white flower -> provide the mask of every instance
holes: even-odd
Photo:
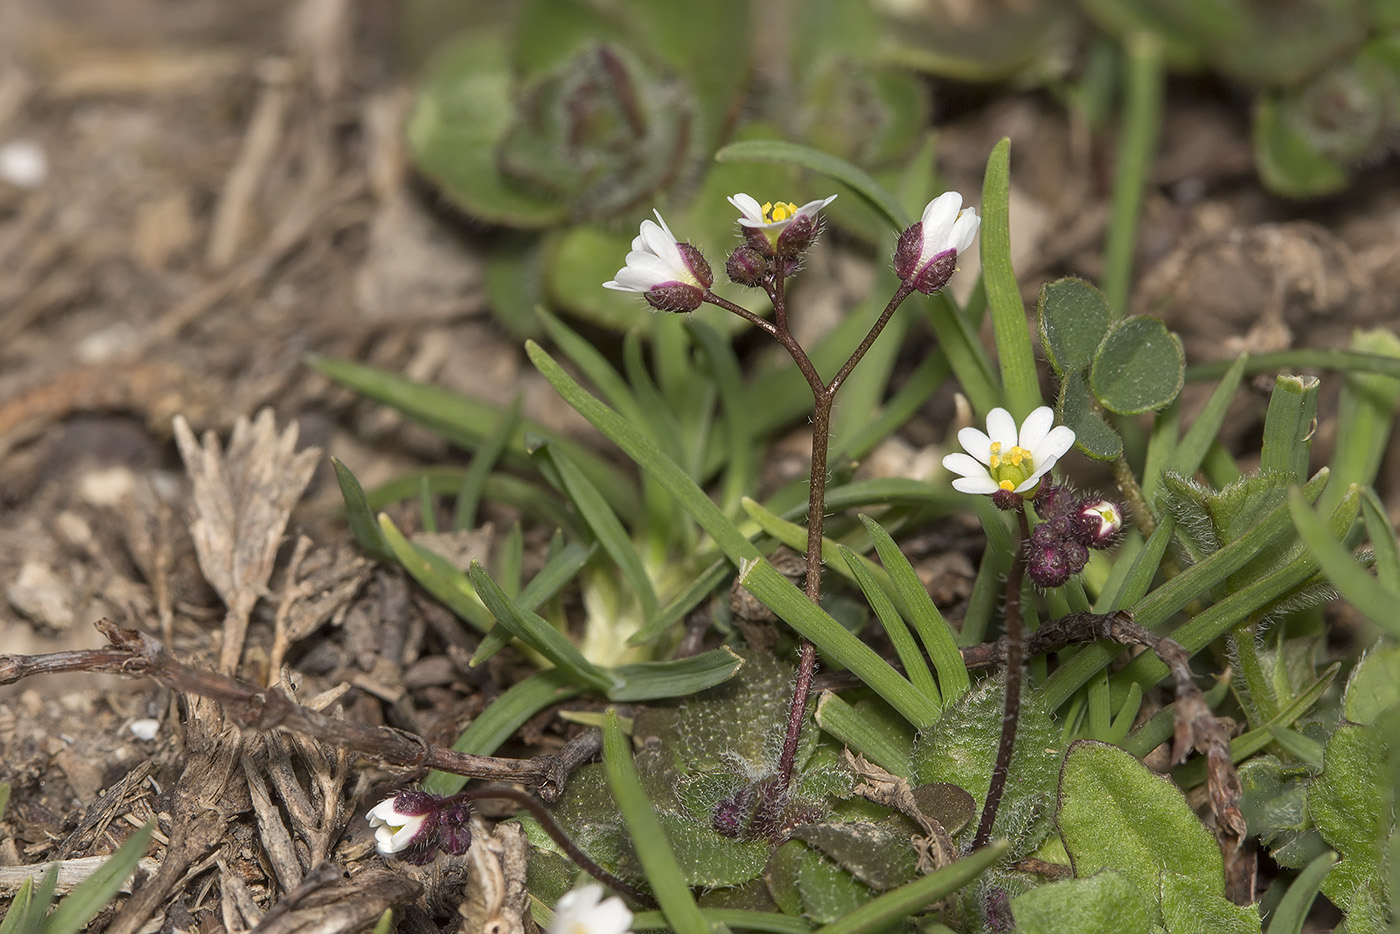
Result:
[[[603,287],[614,290],[643,293],[654,307],[668,311],[693,311],[701,304],[703,295],[713,282],[712,272],[700,251],[691,245],[677,240],[658,211],[654,211],[656,222],[646,220],[641,223],[639,235],[633,240],[624,265]]]
[[[603,899],[604,889],[598,884],[589,884],[564,894],[557,902],[553,920],[549,927],[549,934],[630,934],[629,929],[634,916],[619,897]]]
[[[989,495],[1001,490],[1023,493],[1033,490],[1039,481],[1074,444],[1075,432],[1066,426],[1053,427],[1054,410],[1043,406],[1031,412],[1019,429],[1010,413],[1002,408],[993,409],[988,415],[986,432],[969,426],[958,433],[959,442],[968,453],[953,453],[944,457],[942,463],[947,470],[960,476],[953,481],[953,487],[960,492]]]
[[[799,217],[812,216],[833,201],[837,196],[811,201],[799,207],[790,202],[768,203],[761,204],[749,194],[739,193],[728,198],[729,202],[741,213],[739,224],[744,227],[762,230],[774,238]]]
[[[431,809],[421,814],[409,814],[399,811],[395,806],[400,796],[396,796],[383,801],[368,812],[367,819],[375,831],[377,850],[385,855],[401,852],[411,845],[431,813]]]
[[[957,257],[971,246],[980,226],[980,219],[973,208],[962,209],[962,195],[949,191],[927,203],[919,223],[908,228],[900,237],[894,260],[895,273],[904,281],[911,281],[917,290],[929,294],[943,287],[956,269]]]

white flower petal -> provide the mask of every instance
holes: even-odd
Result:
[[[795,212],[794,217],[801,215],[813,215],[836,199],[837,195],[834,194],[824,199],[819,199],[808,202],[802,206]]]
[[[930,201],[921,215],[922,241],[921,258],[925,260],[948,248],[952,230],[962,204],[962,196],[957,192],[949,191]]]
[[[1033,457],[1038,465],[1042,459],[1047,459],[1053,463],[1069,451],[1074,445],[1076,438],[1075,432],[1067,426],[1060,425],[1051,430],[1042,442],[1033,452]]]
[[[995,493],[999,488],[998,484],[988,475],[983,475],[979,477],[962,477],[952,481],[953,488],[960,492],[979,495],[989,495]]]
[[[964,477],[989,477],[987,464],[981,463],[969,455],[962,453],[953,453],[945,456],[942,460],[942,464],[945,469]]]
[[[987,433],[992,443],[1001,443],[1004,452],[1017,445],[1018,435],[1018,427],[1013,416],[1006,409],[998,407],[989,412],[987,418]]]
[[[953,226],[950,237],[951,245],[960,254],[969,249],[979,230],[981,220],[974,209],[968,207],[958,217]]]
[[[744,193],[737,193],[727,199],[733,206],[740,211],[741,217],[740,223],[746,226],[760,226],[764,225],[762,205],[751,196]]]
[[[1041,406],[1030,413],[1019,430],[1018,445],[1023,448],[1034,453],[1048,434],[1054,423],[1054,410],[1047,406]]]
[[[960,430],[958,434],[958,440],[964,449],[981,463],[984,467],[990,465],[990,447],[992,442],[986,433],[975,427],[967,427]]]

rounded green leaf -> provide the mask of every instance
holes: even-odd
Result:
[[[1289,104],[1280,94],[1260,97],[1256,110],[1252,137],[1257,171],[1266,185],[1276,193],[1294,197],[1308,197],[1335,193],[1345,188],[1348,181],[1348,173],[1344,167],[1320,153],[1306,134],[1290,118]]]
[[[1081,879],[1071,879],[1034,888],[1016,897],[1012,902],[1012,912],[1021,934],[1148,934],[1156,913],[1148,897],[1122,874],[1109,870]]]
[[[507,60],[507,42],[503,32],[481,31],[464,40],[450,44],[432,61],[407,126],[408,148],[416,166],[454,204],[471,215],[487,222],[522,228],[538,228],[562,221],[568,214],[567,206],[559,202],[534,197],[511,185],[498,171],[495,148],[513,122],[513,80]]]
[[[1143,892],[1156,893],[1164,866],[1199,882],[1215,894],[1224,895],[1223,859],[1213,837],[1196,816],[1180,790],[1166,778],[1151,771],[1133,755],[1115,746],[1092,741],[1078,741],[1071,746],[1061,771],[1058,821],[1062,838],[1077,875],[1081,877],[1109,868],[1125,874]]]
[[[1108,425],[1097,411],[1087,381],[1081,372],[1071,371],[1064,375],[1057,405],[1059,421],[1075,431],[1077,449],[1096,460],[1107,461],[1115,459],[1122,452],[1122,441],[1116,431]]]
[[[1090,377],[1090,385],[1094,395],[1105,408],[1120,414],[1138,414],[1163,408],[1176,398],[1184,383],[1184,353],[1180,339],[1159,319],[1145,316],[1133,316],[1120,321],[1104,339],[1094,357]]]
[[[1108,332],[1111,315],[1111,309],[1103,293],[1091,283],[1075,277],[1066,277],[1042,286],[1038,304],[1039,327],[1043,346],[1050,362],[1061,377],[1068,371],[1083,370],[1092,364],[1095,352]]]

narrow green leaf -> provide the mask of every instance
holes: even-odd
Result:
[[[1192,601],[1207,593],[1289,532],[1291,523],[1286,504],[1281,504],[1269,512],[1246,533],[1149,593],[1130,607],[1136,621],[1154,631]],[[1311,573],[1307,567],[1285,569],[1227,598],[1178,630],[1174,637],[1214,630],[1225,624],[1217,635],[1229,628],[1228,620],[1237,620],[1305,579]],[[1120,653],[1121,649],[1089,644],[1061,665],[1038,690],[1051,710],[1060,706],[1094,674]],[[1310,480],[1304,491],[1310,502],[1318,496],[1326,484],[1328,472],[1325,467]]]
[[[851,439],[867,427],[887,393],[896,362],[918,309],[911,304],[902,307],[894,314],[858,366],[847,378],[840,391],[840,401],[832,413],[829,444],[831,451],[840,452],[848,449]],[[847,312],[873,323],[883,310],[885,293],[877,286],[857,308]],[[890,293],[896,287],[890,274]]]
[[[603,549],[631,585],[642,606],[645,618],[656,612],[658,602],[653,585],[635,545],[623,524],[596,487],[587,478],[568,454],[560,449],[551,446],[544,449],[552,461],[570,498]]]
[[[764,532],[801,554],[805,554],[807,543],[807,532],[806,528],[783,519],[753,500],[746,497],[741,500],[742,507]],[[854,583],[860,583],[853,570],[846,562],[840,561],[839,544],[825,537],[822,543],[822,560],[826,566]],[[898,599],[896,590],[887,573],[868,559],[853,553],[855,562],[863,564],[863,570],[877,582],[887,597]],[[828,512],[834,511],[828,506]]]
[[[133,874],[148,845],[154,829],[154,821],[150,821],[135,833],[87,879],[65,897],[44,922],[43,934],[78,934],[98,912],[108,905],[120,889],[123,882]]]
[[[522,396],[517,394],[495,430],[477,450],[461,481],[457,494],[453,524],[454,529],[471,529],[477,526],[477,516],[480,504],[488,479],[505,452],[510,440],[520,428]]]
[[[344,499],[348,526],[361,547],[382,559],[391,559],[393,554],[381,535],[363,489],[356,478],[346,465],[334,456],[330,460]]]
[[[442,388],[413,381],[399,375],[361,364],[312,355],[309,360],[312,366],[333,380],[361,394],[391,407],[466,450],[475,450],[484,445],[498,426],[504,413],[501,408],[466,397]],[[612,507],[633,520],[639,513],[634,482],[610,463],[564,435],[530,419],[523,419],[520,427],[510,440],[502,460],[518,469],[529,469],[524,439],[526,432],[542,437],[569,454],[593,483],[598,486]]]
[[[572,681],[567,673],[558,669],[550,669],[528,677],[518,682],[490,703],[472,722],[452,746],[456,751],[480,755],[491,755],[527,721],[549,707],[573,698],[584,692],[584,687]],[[467,784],[467,777],[432,770],[422,784],[423,790],[436,794],[454,794]]]
[[[638,425],[644,424],[641,406],[631,388],[624,379],[600,351],[589,341],[556,317],[542,309],[538,313],[547,333],[560,350],[598,390],[611,406]]]
[[[1306,348],[1250,356],[1245,369],[1246,376],[1272,372],[1288,368],[1306,368],[1361,373],[1373,373],[1400,378],[1400,358],[1379,354],[1336,348]],[[1194,364],[1187,369],[1187,380],[1194,381],[1219,378],[1233,366],[1234,361],[1224,360],[1207,363]]]
[[[815,711],[815,720],[820,727],[853,751],[897,776],[909,778],[909,760],[913,743],[901,746],[885,731],[867,722],[856,709],[832,692],[823,692],[818,699]]]
[[[489,608],[499,625],[503,625],[517,638],[546,657],[582,685],[604,695],[615,686],[615,681],[607,671],[587,660],[568,638],[539,616],[522,608],[508,597],[504,592],[477,562],[472,562],[468,575],[483,603]]]
[[[885,529],[872,519],[862,514],[861,519],[871,536],[879,556],[908,613],[909,618],[937,672],[943,705],[951,702],[968,690],[970,679],[950,627],[937,608],[909,561]]]
[[[1265,420],[1261,459],[1261,472],[1288,474],[1301,482],[1306,478],[1311,447],[1310,440],[1316,427],[1317,400],[1320,382],[1316,377],[1281,374],[1277,377]]]
[[[1127,574],[1121,578],[1117,587],[1106,587],[1094,605],[1094,612],[1105,613],[1137,603],[1147,594],[1158,571],[1175,532],[1176,520],[1174,515],[1166,513],[1162,517],[1149,539],[1128,566]]]
[[[750,415],[751,401],[746,393],[738,360],[731,346],[713,329],[694,319],[690,323],[692,335],[699,345],[709,368],[709,376],[719,393],[725,431],[726,458],[720,501],[726,513],[737,509],[741,497],[756,486],[759,446],[756,440],[753,422]]]
[[[1008,409],[1018,422],[1042,403],[1037,372],[1025,312],[1011,260],[1009,206],[1010,189],[1009,172],[1010,139],[1004,137],[994,148],[988,160],[982,193],[981,256],[984,283],[993,323],[1000,366],[1001,381]]]
[[[1395,611],[1400,595],[1385,588],[1357,562],[1354,555],[1335,538],[1327,522],[1309,507],[1299,491],[1291,490],[1288,505],[1299,534],[1326,575],[1349,602],[1379,627],[1393,636],[1400,637],[1400,621]]]
[[[670,630],[671,626],[710,596],[732,572],[732,566],[728,560],[721,558],[692,578],[689,584],[666,604],[660,607],[628,641],[629,646],[649,644]]]
[[[1103,284],[1109,304],[1120,316],[1127,311],[1141,206],[1156,152],[1165,95],[1162,44],[1157,32],[1133,31],[1123,42],[1128,61],[1126,84],[1115,165],[1112,211],[1105,237]]]
[[[26,878],[21,884],[12,899],[4,916],[0,918],[0,934],[20,934],[28,929],[38,929],[41,912],[37,911],[34,899],[34,884],[32,878]],[[49,870],[56,882],[56,865]],[[43,911],[48,910],[45,905]]]
[[[609,670],[618,685],[607,692],[610,700],[620,703],[633,703],[685,696],[720,684],[732,677],[744,665],[744,659],[725,646],[702,654],[676,660],[644,662],[615,666]]]
[[[867,416],[861,427],[852,431],[844,444],[833,449],[833,460],[839,458],[860,459],[870,452],[877,444],[891,435],[919,412],[948,377],[952,369],[942,348],[935,348],[926,354],[914,372],[910,373],[897,392],[885,402],[873,419]],[[842,405],[849,405],[849,400],[843,397]]]
[[[420,524],[424,532],[428,534],[437,534],[438,530],[435,507],[427,480],[421,480],[418,495],[420,519]]]
[[[1400,393],[1400,380],[1367,373],[1347,373],[1344,378],[1337,413],[1336,448],[1329,463],[1339,484],[1334,494],[1330,489],[1321,499],[1321,506],[1325,511],[1335,506],[1347,485],[1353,483],[1364,486],[1374,483],[1390,437]],[[1379,352],[1400,359],[1400,338],[1383,328],[1371,331],[1354,333],[1351,349]]]
[[[533,611],[556,595],[580,572],[594,552],[596,546],[584,546],[578,543],[570,543],[549,559],[544,567],[525,587],[516,599],[520,606]],[[467,664],[473,667],[482,664],[507,645],[513,637],[505,627],[493,627],[485,636]]]
[[[938,716],[939,706],[920,692],[873,651],[822,609],[811,602],[763,558],[741,561],[739,581],[757,598],[801,635],[811,641],[834,661],[850,670],[916,727],[923,727],[933,722]]]
[[[1314,858],[1299,874],[1290,885],[1274,910],[1268,928],[1268,934],[1302,934],[1303,926],[1324,880],[1338,861],[1338,854],[1329,850]]]
[[[394,913],[392,908],[386,908],[379,918],[372,930],[372,934],[392,934],[394,927]]]
[[[1004,856],[1007,848],[1006,841],[998,840],[977,851],[914,881],[877,897],[836,921],[819,929],[820,934],[863,934],[904,919],[972,882]]]
[[[1361,491],[1361,510],[1366,529],[1373,550],[1378,583],[1391,592],[1400,592],[1400,546],[1394,529],[1391,525],[1385,507],[1373,489],[1367,487]]]
[[[935,706],[875,653],[828,614],[813,605],[785,578],[762,559],[758,550],[678,466],[661,454],[641,433],[583,389],[538,345],[527,341],[527,352],[538,369],[574,409],[607,436],[674,496],[740,570],[751,593],[838,663],[844,665],[917,726],[928,722],[938,714]]]
[[[701,908],[701,915],[715,927],[715,934],[720,934],[721,926],[726,926],[730,929],[764,932],[771,934],[809,934],[812,926],[802,919],[774,912],[741,909]],[[664,914],[660,910],[635,913],[631,926],[635,930],[655,930],[670,928]]]
[[[860,556],[844,546],[839,546],[839,554],[861,588],[893,646],[904,668],[906,675],[913,685],[941,707],[942,699],[933,675],[906,624],[891,600],[872,575],[864,568]]]
[[[0,819],[3,819],[7,805],[11,795],[11,785],[7,782],[0,782]]]
[[[490,613],[478,597],[468,578],[444,558],[429,549],[413,544],[400,532],[387,515],[380,514],[378,525],[380,532],[392,553],[404,569],[425,589],[462,619],[484,634],[489,632],[494,624]]]
[[[656,813],[641,783],[627,739],[621,732],[615,711],[610,710],[603,728],[603,755],[609,786],[629,831],[640,863],[667,921],[678,934],[710,934],[709,925],[699,911]]]
[[[960,315],[951,299],[942,291],[923,300],[926,315],[939,345],[944,351],[960,386],[976,411],[986,413],[1003,402],[1002,390],[987,351],[966,319]],[[987,229],[984,223],[982,230],[985,238]]]
[[[1200,467],[1210,446],[1218,435],[1229,406],[1233,399],[1243,378],[1249,358],[1247,354],[1236,359],[1225,374],[1198,415],[1179,442],[1167,468],[1188,477],[1193,475]],[[1145,479],[1144,490],[1155,489],[1157,477]]]
[[[748,140],[732,143],[722,148],[714,155],[717,162],[759,162],[795,166],[819,172],[852,188],[889,220],[894,230],[901,231],[911,225],[895,197],[864,170],[822,151],[799,144],[773,140]]]
[[[560,497],[552,490],[546,490],[539,484],[497,471],[485,478],[481,499],[514,507],[527,517],[538,519],[547,526],[564,529],[577,536],[583,536],[583,529],[574,514],[565,508]],[[459,495],[470,468],[444,467],[429,467],[407,472],[364,493],[371,512],[380,511],[390,504],[400,502],[415,495],[420,483],[426,480],[431,491],[437,495]]]

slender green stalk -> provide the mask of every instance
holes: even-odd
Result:
[[[1115,315],[1126,314],[1137,230],[1146,183],[1159,138],[1164,92],[1162,54],[1159,40],[1149,32],[1130,35],[1124,44],[1128,62],[1126,95],[1118,142],[1112,214],[1106,235],[1103,290]]]

